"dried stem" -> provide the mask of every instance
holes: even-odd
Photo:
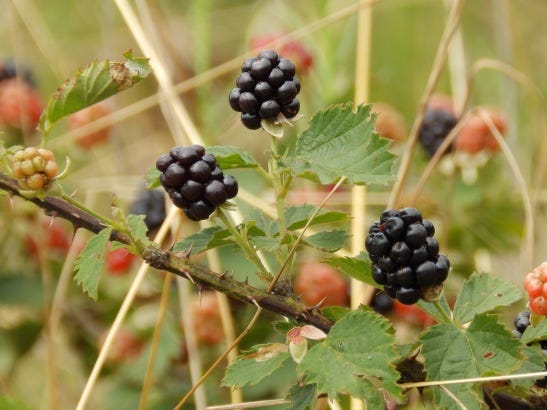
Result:
[[[419,108],[409,136],[406,148],[402,158],[397,180],[394,185],[387,207],[393,208],[397,206],[400,197],[408,176],[418,137],[419,130],[422,124],[425,114],[427,103],[433,93],[438,81],[446,59],[449,45],[453,35],[458,27],[465,0],[455,0],[449,14],[445,28],[442,36],[428,81],[420,102]]]

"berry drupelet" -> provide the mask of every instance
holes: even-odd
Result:
[[[169,154],[162,155],[156,162],[156,167],[160,172],[160,182],[167,192],[174,205],[182,209],[188,218],[196,221],[208,219],[217,207],[229,199],[235,197],[238,191],[237,181],[231,175],[224,175],[218,164],[214,155],[205,152],[204,146],[199,145],[181,146],[172,148]]]
[[[300,82],[295,76],[295,66],[291,61],[281,56],[274,50],[262,50],[258,56],[246,59],[241,66],[241,74],[236,81],[236,87],[229,92],[229,102],[232,109],[241,113],[241,120],[244,126],[252,130],[261,128],[261,120],[274,120],[281,113],[288,119],[295,117],[300,109],[300,103],[296,97],[300,90]]]
[[[420,298],[429,299],[430,290],[440,287],[448,275],[450,264],[447,257],[439,254],[439,244],[434,237],[435,229],[431,222],[423,219],[419,211],[414,208],[405,208],[398,211],[389,208],[381,214],[380,220],[372,223],[365,241],[365,245],[372,263],[372,277],[378,284],[383,285],[385,293],[405,304],[415,304]]]

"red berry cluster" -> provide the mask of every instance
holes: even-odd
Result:
[[[529,296],[529,307],[532,312],[538,315],[543,315],[547,316],[547,260],[535,268],[529,273],[527,275],[524,282],[524,287]]]
[[[434,238],[435,228],[431,222],[423,219],[421,214],[417,209],[409,207],[397,211],[389,208],[383,212],[379,221],[372,223],[365,241],[365,245],[372,263],[372,277],[379,284],[384,286],[384,291],[390,296],[405,304],[415,304],[421,297],[427,300],[431,298],[430,293],[434,296],[446,278],[449,272],[450,264],[447,257],[439,254],[439,242]]]
[[[112,108],[105,100],[92,105],[70,115],[68,121],[68,126],[71,131],[75,130],[112,113]],[[112,124],[108,124],[107,126],[95,131],[80,136],[76,139],[76,143],[83,148],[88,148],[101,143],[105,142],[109,139],[112,129]]]
[[[480,114],[473,114],[463,126],[455,143],[457,150],[471,154],[475,154],[484,150],[492,152],[498,151],[500,147],[492,132],[483,118]],[[484,111],[497,130],[503,135],[507,128],[507,122],[505,117],[498,111],[492,109],[488,109]]]
[[[294,292],[302,297],[302,301],[308,306],[315,306],[319,304],[323,306],[345,306],[348,301],[348,282],[337,270],[328,265],[313,261],[306,261],[301,264],[294,285]]]
[[[198,145],[174,147],[170,150],[170,154],[163,154],[156,162],[156,167],[160,172],[160,182],[167,192],[174,205],[182,209],[188,218],[196,221],[208,219],[215,209],[227,200],[235,197],[238,191],[238,184],[234,177],[225,175],[217,163],[215,156],[205,152],[204,146]]]

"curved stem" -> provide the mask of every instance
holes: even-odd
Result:
[[[244,237],[232,223],[228,216],[224,212],[222,208],[217,208],[217,215],[227,229],[231,234],[234,240],[244,252],[248,259],[253,262],[258,269],[257,274],[261,280],[267,283],[272,279],[271,275],[265,267],[261,260],[257,255],[255,250],[250,245],[246,237]]]

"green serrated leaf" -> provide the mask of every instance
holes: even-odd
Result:
[[[312,118],[310,126],[300,137],[297,141],[294,157],[287,158],[287,162],[291,167],[294,174],[303,175],[310,172],[317,175],[321,183],[326,184],[332,183],[343,175],[353,184],[385,184],[394,180],[393,169],[395,156],[388,151],[389,141],[380,137],[373,132],[373,119],[370,115],[370,106],[360,105],[355,112],[352,106],[348,104],[341,106],[334,106],[319,112]]]
[[[231,244],[233,243],[227,239],[231,234],[225,229],[216,226],[214,227],[208,227],[203,229],[196,233],[189,235],[181,241],[177,242],[173,248],[173,252],[185,252],[191,249],[193,255],[212,249]]]
[[[50,98],[47,106],[40,119],[40,127],[46,135],[55,122],[64,117],[98,102],[131,87],[151,73],[151,69],[146,58],[138,57],[133,57],[131,51],[124,54],[127,60],[126,62],[95,61],[76,73],[62,84]]]
[[[350,235],[346,231],[340,230],[334,230],[332,231],[323,231],[307,237],[303,241],[303,243],[314,248],[328,252],[334,252],[344,247]]]
[[[520,342],[512,336],[509,331],[499,324],[495,316],[484,314],[478,314],[473,320],[467,329],[458,327],[453,324],[444,323],[430,327],[421,337],[422,348],[428,379],[436,381],[479,377],[506,374],[518,369],[522,361]],[[479,384],[472,385],[468,384],[445,385],[468,409],[485,408],[481,398]],[[439,406],[444,409],[455,409],[459,408],[451,398],[439,389],[434,387],[436,398]]]
[[[295,230],[302,229],[306,224],[318,207],[311,205],[303,205],[301,206],[290,206],[285,211],[285,215],[286,225],[288,230]],[[321,209],[312,221],[310,225],[311,226],[328,223],[340,223],[348,220],[348,216],[346,213],[339,211],[329,211]]]
[[[318,393],[326,392],[330,398],[334,398],[341,394],[350,394],[355,397],[366,399],[368,408],[381,408],[385,405],[383,392],[387,392],[397,400],[402,399],[401,389],[396,383],[399,377],[393,363],[397,358],[394,348],[394,332],[387,320],[369,310],[358,310],[351,312],[337,322],[331,329],[326,339],[312,347],[307,353],[297,369],[306,384],[317,383]]]
[[[251,154],[244,151],[237,147],[231,146],[212,146],[207,148],[207,152],[215,156],[220,168],[224,170],[234,168],[254,168],[259,166],[258,162],[254,158]]]
[[[97,300],[99,279],[101,274],[105,258],[105,250],[110,238],[112,229],[109,227],[102,230],[88,241],[75,263],[75,275],[74,279],[93,300]]]
[[[508,305],[517,301],[522,297],[522,292],[518,286],[506,281],[485,273],[479,274],[474,273],[465,283],[463,288],[459,294],[454,307],[454,319],[460,323],[465,323],[473,319],[475,315],[487,312],[499,306]]]
[[[535,326],[528,326],[525,330],[521,337],[521,341],[524,343],[529,343],[547,339],[547,318],[543,317],[539,323]]]
[[[381,286],[376,283],[372,278],[371,273],[371,263],[367,256],[363,253],[362,253],[356,257],[346,257],[330,256],[323,259],[322,261],[339,270],[343,273],[362,282],[369,284],[381,290]]]
[[[146,215],[137,215],[131,214],[127,216],[127,224],[131,234],[132,239],[137,242],[144,246],[145,245],[150,242],[147,236],[148,229],[144,221]]]
[[[291,387],[286,397],[286,399],[291,401],[291,404],[284,408],[287,410],[313,410],[315,407],[316,398],[317,394],[317,386],[314,384],[310,384],[301,386],[300,384],[296,384]]]
[[[252,350],[239,357],[227,368],[225,376],[221,385],[238,388],[246,386],[251,386],[256,384],[282,366],[285,361],[290,358],[287,345],[280,343],[273,343],[254,346]]]
[[[145,178],[146,184],[146,188],[150,190],[158,187],[161,186],[160,180],[159,177],[161,173],[156,167],[150,167],[146,173]]]
[[[541,372],[545,370],[545,356],[539,344],[536,344],[531,346],[524,346],[522,351],[525,358],[521,367],[516,373],[519,374]],[[531,387],[536,381],[532,378],[528,378],[524,379],[514,379],[510,382],[515,386],[519,386],[522,387],[527,388]]]

